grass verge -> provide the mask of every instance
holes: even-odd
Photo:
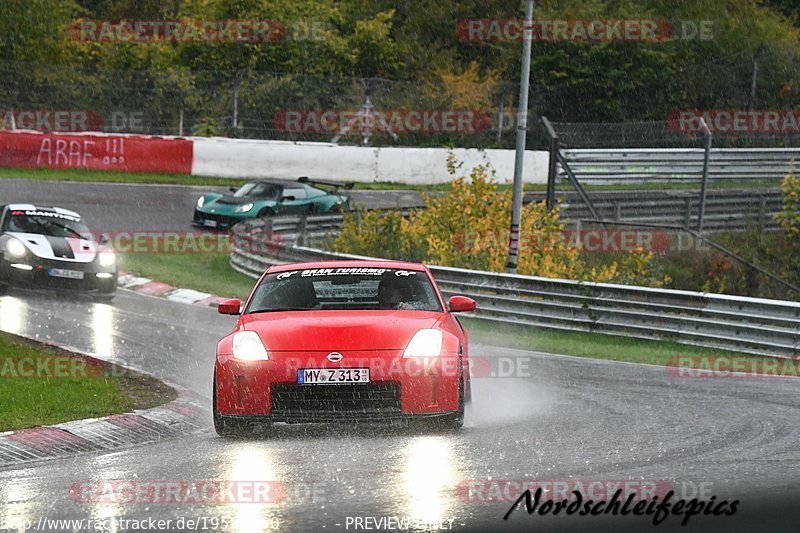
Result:
[[[659,365],[675,365],[675,358],[679,356],[703,356],[730,357],[745,361],[763,361],[763,357],[755,356],[722,350],[688,345],[668,341],[648,340],[583,332],[568,332],[544,329],[512,324],[503,324],[471,318],[462,317],[463,324],[469,333],[471,342],[488,345],[592,358]]]
[[[73,420],[106,416],[130,411],[134,409],[145,409],[164,404],[176,398],[176,391],[154,378],[116,367],[100,367],[84,357],[7,333],[0,332],[0,403],[4,407],[0,411],[0,431],[6,431],[60,423]]]
[[[236,297],[244,299],[248,296],[256,281],[234,270],[229,266],[229,255],[226,250],[228,237],[221,235],[214,246],[215,251],[198,251],[194,253],[183,252],[167,253],[129,253],[120,255],[120,269],[126,272],[183,288],[188,288],[225,297]]]

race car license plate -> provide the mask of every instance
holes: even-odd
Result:
[[[50,268],[48,272],[50,276],[64,278],[81,280],[84,279],[84,272],[64,269]]]
[[[347,384],[370,383],[369,368],[337,368],[335,369],[298,369],[297,380],[298,384],[312,385],[317,384]]]
[[[204,220],[203,223],[204,226],[212,228],[216,228],[217,226],[217,221],[215,220]]]

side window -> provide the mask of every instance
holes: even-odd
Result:
[[[306,192],[309,198],[315,198],[313,197],[323,196],[328,194],[324,191],[307,185],[305,186]]]
[[[282,194],[283,197],[290,197],[288,196],[294,197],[295,200],[301,200],[306,198],[306,191],[302,188],[285,188]]]

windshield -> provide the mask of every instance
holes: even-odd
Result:
[[[235,197],[247,197],[270,198],[277,198],[280,188],[278,185],[267,183],[255,183],[251,182],[244,185],[237,190],[234,194]]]
[[[296,270],[267,275],[256,290],[246,312],[251,313],[287,310],[310,310],[315,309],[338,310],[373,309],[379,310],[394,309],[441,312],[442,308],[433,285],[425,272],[382,268],[329,268],[325,269]]]
[[[49,236],[91,239],[91,233],[88,227],[80,221],[79,217],[46,211],[12,211],[5,225],[4,231],[24,233],[39,234]]]

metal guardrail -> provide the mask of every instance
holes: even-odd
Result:
[[[695,192],[679,191],[654,191],[643,198],[640,192],[628,191],[607,191],[593,192],[593,205],[602,220],[609,221],[682,226],[688,228],[695,226],[699,210],[699,198]],[[781,191],[770,189],[734,189],[708,192],[704,227],[707,232],[743,230],[752,227],[774,231],[780,227],[774,216],[782,207]],[[317,215],[313,216],[283,216],[274,219],[273,231],[283,234],[293,243],[302,245],[336,233],[340,230],[343,219],[342,215]],[[592,214],[576,195],[565,195],[560,203],[564,218],[572,221],[593,218]],[[526,193],[525,202],[540,201],[544,199],[540,193]]]
[[[646,193],[629,191],[592,191],[592,204],[600,220],[676,225],[695,229],[700,209],[700,199],[696,191],[650,191]],[[704,226],[705,232],[742,230],[752,227],[768,230],[774,230],[780,227],[774,216],[782,210],[782,198],[779,189],[753,189],[709,190],[706,200]],[[567,219],[574,220],[595,218],[592,213],[581,199],[574,195],[567,195],[560,204]]]
[[[561,152],[572,171],[583,184],[592,183],[669,182],[698,182],[702,174],[705,150],[701,148],[639,149],[569,149],[561,148]],[[761,148],[735,149],[711,148],[709,163],[709,180],[779,180],[792,171],[796,161],[800,161],[800,148]],[[559,177],[563,180],[567,179],[565,168],[559,168]]]
[[[599,283],[584,282],[476,271],[454,268],[431,266],[432,271],[444,295],[464,294],[475,299],[480,307],[474,317],[483,320],[559,330],[592,332],[646,339],[672,340],[679,343],[779,357],[797,357],[800,353],[800,302],[794,302]],[[232,268],[256,279],[271,265],[294,262],[345,259],[371,259],[363,257],[336,253],[307,247],[286,245],[285,241],[265,252],[258,245],[266,234],[262,225],[248,223],[237,230],[230,261]]]

